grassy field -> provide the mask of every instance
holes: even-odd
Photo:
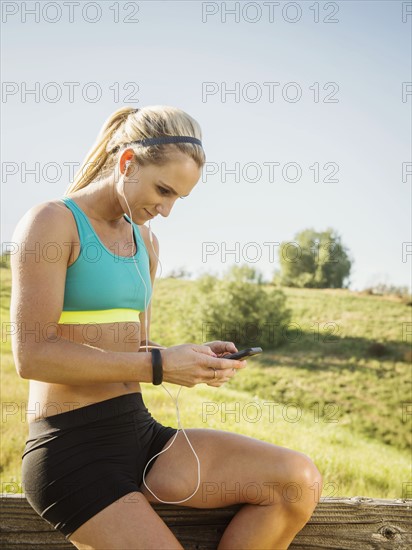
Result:
[[[248,367],[220,389],[204,385],[181,389],[179,397],[180,418],[184,428],[205,427],[240,433],[303,452],[311,457],[323,475],[324,483],[323,496],[366,496],[380,498],[401,498],[406,496],[411,479],[411,432],[412,382],[410,345],[412,328],[410,306],[396,298],[363,295],[345,290],[284,289],[288,306],[292,311],[292,322],[281,346],[248,361]],[[1,472],[3,493],[20,490],[20,461],[27,430],[24,412],[28,389],[28,381],[18,378],[14,367],[9,338],[4,334],[9,312],[10,290],[10,270],[1,268],[2,284],[1,304],[2,322],[2,376],[1,380],[2,418]],[[179,321],[176,317],[176,302],[182,303],[195,289],[196,282],[176,279],[161,279],[156,282],[153,304],[151,339],[168,346],[183,343],[179,337]],[[163,388],[143,383],[144,401],[155,418],[166,425],[177,426],[175,404]],[[165,383],[175,397],[180,387]]]

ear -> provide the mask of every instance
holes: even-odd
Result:
[[[121,174],[124,174],[131,162],[134,156],[134,152],[130,149],[126,149],[122,154],[119,160],[120,170]]]

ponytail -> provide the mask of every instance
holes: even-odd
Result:
[[[121,127],[131,113],[137,110],[130,107],[123,107],[114,112],[106,121],[101,129],[99,134],[94,144],[87,154],[81,166],[75,175],[73,182],[66,191],[66,194],[77,191],[85,187],[94,180],[102,176],[102,170],[105,166],[108,160],[109,154],[107,150],[107,146],[113,136]]]

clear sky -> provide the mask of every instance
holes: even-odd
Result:
[[[207,162],[201,179],[188,199],[178,200],[169,218],[157,217],[151,225],[159,240],[163,276],[182,266],[195,276],[205,272],[222,273],[233,263],[253,265],[269,279],[278,265],[277,252],[273,258],[268,243],[292,241],[297,232],[310,227],[320,231],[332,226],[340,235],[354,260],[350,287],[355,290],[378,282],[411,286],[411,116],[412,92],[411,47],[412,3],[391,1],[367,1],[311,2],[213,2],[183,1],[153,2],[2,2],[2,202],[1,243],[10,241],[16,223],[31,206],[63,196],[73,175],[69,164],[78,166],[93,143],[105,119],[120,106],[171,105],[181,108],[200,122]],[[238,254],[224,255],[238,246]]]

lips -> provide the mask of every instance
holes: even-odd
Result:
[[[154,218],[154,214],[153,216],[149,211],[144,208],[144,209],[148,215],[152,218]]]

